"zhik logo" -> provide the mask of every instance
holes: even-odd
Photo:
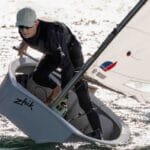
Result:
[[[18,98],[13,102],[16,104],[21,105],[19,106],[24,106],[24,105],[28,107],[32,110],[34,106],[34,102],[26,98],[22,99]]]

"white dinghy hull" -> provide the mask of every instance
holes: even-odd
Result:
[[[34,61],[28,58],[24,57],[16,60],[10,64],[8,73],[2,83],[0,87],[0,113],[7,117],[11,121],[20,129],[27,135],[37,143],[58,142],[62,143],[63,142],[69,142],[71,141],[76,142],[81,141],[92,142],[102,144],[114,145],[123,144],[127,142],[129,138],[129,131],[128,126],[123,123],[114,113],[92,94],[91,93],[91,98],[95,107],[96,108],[100,118],[103,131],[104,140],[101,140],[90,137],[85,134],[91,131],[91,128],[85,114],[80,117],[75,117],[84,113],[79,106],[77,98],[74,92],[70,91],[68,102],[68,111],[65,117],[65,119],[58,113],[44,104],[40,99],[33,95],[16,80],[16,72],[30,74],[36,65]]]

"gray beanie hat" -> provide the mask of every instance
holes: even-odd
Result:
[[[18,11],[17,15],[16,26],[21,26],[32,27],[37,18],[36,14],[34,10],[28,7],[26,7]]]

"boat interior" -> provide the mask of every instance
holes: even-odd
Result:
[[[58,113],[66,120],[72,125],[80,131],[86,135],[91,135],[89,134],[93,132],[92,130],[89,122],[84,111],[80,108],[76,94],[71,89],[68,94],[68,98],[63,99],[55,108],[52,105],[51,108]],[[96,113],[98,113],[102,128],[103,134],[103,139],[106,140],[113,140],[117,139],[120,135],[122,128],[120,121],[120,119],[107,107],[97,98],[95,97],[93,93],[90,94],[95,110],[98,112]],[[22,65],[17,68],[16,68],[14,76],[15,76],[17,84],[20,84],[29,91],[27,87],[27,83],[31,75],[35,68],[35,64],[25,64],[27,65]]]

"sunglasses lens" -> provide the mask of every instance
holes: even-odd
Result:
[[[20,26],[19,25],[19,29],[29,29],[33,27]]]

